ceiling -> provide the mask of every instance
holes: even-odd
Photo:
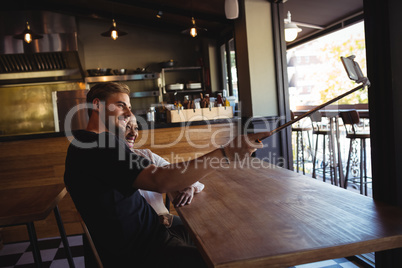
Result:
[[[322,27],[324,29],[316,29],[307,27],[299,26],[302,30],[298,35],[298,38],[290,44],[295,44],[300,43],[302,39],[306,40],[311,36],[313,39],[315,34],[317,34],[330,31],[334,29],[338,29],[343,26],[362,20],[363,16],[363,0],[287,0],[283,5],[284,16],[286,17],[287,12],[291,11],[291,18],[293,22],[298,22]]]
[[[200,1],[188,0],[67,0],[39,0],[35,1],[23,0],[14,0],[8,2],[7,10],[12,9],[19,10],[23,9],[30,10],[46,10],[64,13],[79,16],[108,20],[115,18],[117,23],[137,25],[165,31],[180,33],[190,27],[191,23],[191,17],[194,16],[197,26],[208,30],[202,33],[209,37],[219,38],[232,30],[233,25],[233,21],[226,19],[225,15],[224,6],[225,0],[204,0]],[[315,25],[325,28],[330,27],[338,22],[362,12],[363,8],[363,0],[283,0],[283,7],[284,17],[289,10],[292,15],[292,21]],[[324,31],[321,30],[298,26],[303,29],[298,38],[292,43],[297,43],[302,39],[310,36],[315,33]],[[163,11],[163,15],[161,19],[156,19],[156,14],[159,10]],[[271,2],[277,2],[282,0],[271,0]]]

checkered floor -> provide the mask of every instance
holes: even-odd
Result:
[[[32,251],[29,241],[25,242],[5,244],[2,250],[0,250],[0,267],[3,268],[7,267],[8,268],[14,267],[15,268],[26,268],[35,267]],[[38,239],[39,246],[43,263],[42,267],[47,268],[68,268],[69,266],[60,236],[55,238]],[[84,253],[82,235],[77,235],[75,236],[68,236],[70,248],[76,268],[84,268]]]
[[[345,258],[341,258],[339,259],[327,260],[318,262],[300,265],[293,267],[294,268],[356,268],[361,267],[351,262]]]
[[[31,247],[29,241],[25,242],[5,244],[3,249],[0,252],[0,268],[28,268],[35,267]],[[41,250],[41,254],[44,268],[66,268],[70,267],[66,258],[64,248],[60,238],[55,238],[39,239],[39,247]],[[68,236],[69,244],[76,268],[85,268],[82,235],[78,235],[74,236]],[[345,258],[341,258],[339,259],[329,260],[296,266],[292,268],[351,268],[361,267],[351,262]]]

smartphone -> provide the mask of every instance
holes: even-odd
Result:
[[[369,80],[364,76],[358,63],[354,60],[356,56],[352,55],[348,57],[345,57],[341,56],[341,60],[344,66],[348,76],[350,79],[358,83],[365,82]]]

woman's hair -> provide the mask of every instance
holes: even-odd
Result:
[[[128,86],[126,84],[113,82],[105,82],[103,83],[99,83],[92,87],[87,94],[86,97],[87,104],[92,104],[93,100],[97,98],[102,101],[106,101],[107,98],[111,95],[117,93],[124,93],[128,95],[130,94],[130,90]],[[90,117],[93,109],[89,108],[88,108],[88,113]]]

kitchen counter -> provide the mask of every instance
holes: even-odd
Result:
[[[221,119],[209,120],[197,121],[179,122],[175,123],[157,122],[146,122],[146,126],[139,123],[139,128],[142,129],[157,129],[164,128],[179,127],[192,126],[196,126],[212,124],[219,124],[236,122],[240,122],[240,118],[236,117],[232,117],[234,118]]]

